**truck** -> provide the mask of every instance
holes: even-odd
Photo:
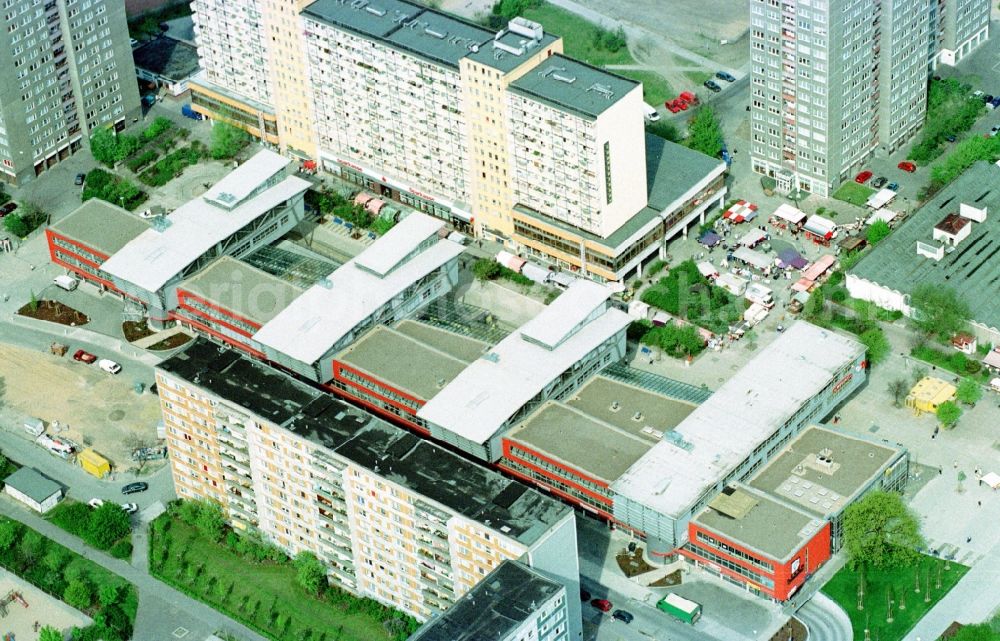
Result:
[[[675,594],[668,594],[658,602],[655,607],[680,620],[693,625],[697,622],[701,615],[702,609],[701,605]]]
[[[185,117],[200,121],[203,120],[203,115],[193,109],[191,104],[184,104],[181,109],[181,114]]]
[[[748,281],[733,274],[729,273],[722,273],[715,281],[716,285],[723,288],[735,296],[742,296],[746,290]]]
[[[774,303],[773,293],[771,289],[759,283],[750,283],[747,287],[744,295],[746,299],[752,303],[761,305],[768,309],[774,308]]]

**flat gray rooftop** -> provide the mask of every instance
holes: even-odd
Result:
[[[480,355],[486,346],[482,344],[474,358],[462,359],[428,344],[413,335],[432,335],[436,332],[443,334],[447,332],[426,326],[426,331],[420,330],[419,323],[411,322],[407,324],[408,333],[384,326],[375,326],[352,344],[337,355],[336,360],[368,374],[394,387],[426,401],[432,397],[445,385],[455,378],[469,363]],[[455,337],[459,346],[474,341],[460,337]],[[437,336],[439,345],[445,343],[444,336]]]
[[[507,438],[521,442],[546,456],[560,460],[570,467],[581,471],[609,483],[615,480],[654,445],[657,439],[642,434],[627,432],[559,402],[548,401],[518,427],[508,433]]]
[[[160,77],[176,82],[188,79],[199,70],[199,62],[196,48],[190,44],[167,36],[161,36],[148,42],[133,50],[133,56],[135,67]]]
[[[149,228],[149,222],[117,206],[95,198],[85,202],[65,217],[51,225],[51,229],[57,233],[78,241],[85,245],[110,256]]]
[[[755,504],[741,519],[728,516],[708,506],[691,520],[730,540],[755,550],[776,561],[785,561],[802,547],[823,526],[823,522],[809,514],[759,493],[737,489],[754,500]]]
[[[783,452],[762,469],[748,482],[750,486],[794,504],[815,515],[824,517],[839,512],[880,473],[883,468],[894,460],[903,451],[895,446],[823,427],[813,426],[805,430],[787,446]]]
[[[421,627],[408,641],[483,641],[507,638],[534,615],[535,611],[557,594],[563,586],[544,577],[516,561],[507,560],[502,563],[447,610]]]
[[[593,120],[639,85],[637,81],[625,78],[556,53],[508,85],[511,90],[524,96],[541,101],[553,107]]]
[[[850,274],[898,292],[909,293],[920,284],[928,283],[953,288],[970,308],[971,318],[993,328],[1000,328],[1000,218],[1000,167],[986,162],[977,162],[917,211],[887,238],[882,241],[850,270]],[[949,214],[959,212],[962,203],[981,209],[989,210],[984,223],[973,223],[971,234],[939,261],[916,254],[917,242],[923,242],[937,248],[942,242],[932,240],[932,229]]]
[[[527,58],[548,47],[560,37],[544,32],[541,40],[531,41],[521,35],[506,31],[475,52],[470,52],[467,57],[472,60],[495,69],[504,73],[511,71],[524,63]],[[504,49],[494,46],[494,42],[505,45]],[[521,49],[525,51],[521,54],[516,54],[511,51]]]
[[[464,362],[470,363],[484,354],[489,345],[485,342],[417,321],[407,319],[395,324],[395,330],[419,341],[429,347],[436,349]]]
[[[602,375],[591,379],[570,398],[564,402],[570,406],[627,432],[638,434],[646,426],[662,432],[668,431],[683,421],[697,406],[693,403],[682,402]]]
[[[222,256],[181,284],[181,288],[261,325],[270,320],[302,293],[303,289],[229,256]]]

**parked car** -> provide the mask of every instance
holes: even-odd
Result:
[[[994,108],[1000,107],[1000,96],[995,96],[990,102],[990,103],[993,107]]]
[[[118,374],[122,370],[122,366],[116,362],[109,359],[101,359],[98,361],[98,365],[102,370],[111,374]]]
[[[632,622],[634,618],[632,614],[626,611],[622,610],[615,610],[613,614],[613,618],[623,622],[623,623],[628,624]]]
[[[77,186],[83,186],[85,182],[86,178],[86,173],[79,173],[75,175],[74,184]]]
[[[138,511],[138,507],[136,503],[122,503],[121,506],[122,510],[128,514],[132,514]]]
[[[858,174],[855,178],[855,182],[861,184],[865,183],[872,178],[873,174],[870,170],[864,170]]]
[[[590,603],[592,606],[605,613],[611,611],[613,607],[612,603],[606,599],[595,598],[590,601]]]
[[[731,74],[727,72],[723,71],[719,71],[714,75],[718,78],[727,82],[735,82],[736,78]]]
[[[15,211],[19,206],[13,202],[9,202],[0,207],[0,217],[3,217]]]
[[[124,495],[127,495],[146,491],[148,488],[148,484],[144,482],[133,482],[122,487],[120,492]]]
[[[887,188],[893,191],[898,191],[899,187],[898,183],[894,182],[892,182],[887,185]]]
[[[87,505],[92,508],[96,509],[102,506],[104,502],[101,498],[93,498],[88,501]]]
[[[951,143],[956,142],[957,138],[958,137],[954,134],[950,134],[946,136],[946,140]]]
[[[715,93],[721,92],[721,87],[717,83],[712,80],[708,80],[703,83],[706,88]]]
[[[914,162],[908,161],[902,161],[896,166],[900,169],[909,173],[913,173],[916,171],[917,167]]]
[[[883,187],[887,182],[887,177],[881,176],[877,178],[872,182],[872,187],[877,189]]]
[[[678,100],[669,100],[664,103],[665,108],[669,110],[672,113],[677,113],[681,111],[681,107],[677,104]]]
[[[999,132],[1000,134],[1000,126],[995,126],[991,128],[990,133],[990,137],[995,137]]]
[[[582,602],[586,602],[590,601],[592,597],[590,593],[586,590],[581,588],[580,593],[580,597]]]
[[[983,91],[979,90],[973,92],[972,97],[975,98],[983,99],[985,95]]]
[[[79,349],[74,353],[73,358],[74,360],[88,364],[94,363],[97,359],[95,355],[88,352],[82,349]]]
[[[991,103],[994,98],[994,96],[989,94],[984,95],[986,96],[982,96],[983,101],[986,103]]]
[[[695,93],[688,91],[684,91],[679,94],[678,98],[683,101],[691,105],[699,105],[699,100]]]

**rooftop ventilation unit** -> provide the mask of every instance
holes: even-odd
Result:
[[[644,417],[642,413],[637,411],[633,415],[631,419],[632,420],[637,422],[642,421]]]
[[[493,363],[499,363],[499,355],[495,352],[489,352],[483,356],[483,359]]]
[[[371,6],[365,7],[365,11],[376,16],[381,17],[385,16],[387,12],[383,9]]]
[[[164,232],[171,224],[170,220],[166,216],[158,215],[153,217],[150,222],[151,228],[158,232]]]
[[[555,73],[550,76],[554,79],[568,84],[572,84],[576,81],[576,77],[563,75],[561,74]]]
[[[616,412],[619,411],[621,406],[620,405],[619,401],[615,400],[610,404],[609,410],[612,412]]]
[[[595,83],[589,87],[586,91],[592,91],[601,95],[607,100],[611,100],[615,95],[613,90],[609,86],[598,83]]]
[[[355,0],[351,3],[351,7],[358,10],[362,9],[368,5],[368,0]]]
[[[443,32],[437,31],[428,27],[424,31],[426,34],[439,39],[445,39],[447,36],[447,32]]]
[[[219,202],[229,205],[235,203],[237,199],[236,196],[228,192],[220,192],[214,199]]]

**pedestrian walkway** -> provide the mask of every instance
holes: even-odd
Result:
[[[987,620],[1000,605],[1000,590],[997,590],[997,579],[1000,575],[1000,541],[992,547],[988,554],[966,574],[955,587],[926,614],[904,639],[904,641],[931,641],[937,639],[955,621],[964,624],[980,623]]]
[[[135,348],[121,340],[96,332],[79,327],[71,327],[30,318],[14,314],[6,321],[0,320],[0,333],[7,334],[3,326],[7,323],[21,327],[35,333],[41,333],[61,342],[81,342],[86,343],[88,348],[96,348],[119,353],[148,366],[155,366],[164,359],[160,356]]]
[[[91,560],[134,584],[138,592],[139,602],[134,638],[138,640],[155,640],[180,638],[198,641],[219,630],[229,630],[242,641],[266,641],[265,637],[232,620],[202,603],[186,596],[129,564],[86,546],[81,540],[57,527],[44,519],[17,506],[8,497],[1,497],[0,502],[0,514],[16,519],[69,549]],[[134,542],[134,556],[147,556],[147,544],[146,536],[136,536]]]

